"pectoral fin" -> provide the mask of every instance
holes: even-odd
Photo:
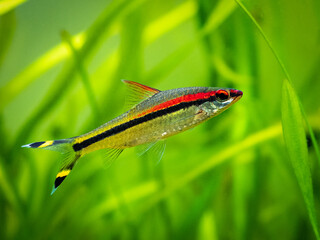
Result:
[[[159,164],[164,154],[166,146],[166,140],[160,140],[146,144],[142,145],[136,147],[139,156],[143,156],[142,155],[147,153],[148,158],[149,158],[153,159],[156,164]]]

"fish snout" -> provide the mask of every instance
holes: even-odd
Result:
[[[233,89],[231,89],[230,92],[230,96],[234,98],[236,100],[238,100],[242,97],[243,93],[241,90]]]

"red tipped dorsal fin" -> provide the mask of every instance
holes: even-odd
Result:
[[[127,87],[129,91],[127,98],[127,105],[131,106],[135,105],[144,100],[160,92],[160,90],[132,81],[126,80],[121,80],[124,82]]]

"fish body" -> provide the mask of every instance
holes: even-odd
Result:
[[[239,90],[227,88],[197,87],[180,88],[165,91],[161,91],[132,81],[123,81],[140,101],[129,110],[116,118],[89,132],[80,136],[67,139],[38,142],[25,145],[22,147],[41,148],[69,153],[72,157],[66,162],[57,175],[55,183],[54,190],[58,187],[70,172],[78,158],[93,151],[101,149],[109,149],[117,151],[117,157],[124,149],[144,144],[152,143],[169,137],[194,127],[203,122],[219,114],[228,108],[242,97],[242,92]]]

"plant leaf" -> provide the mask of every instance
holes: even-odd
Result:
[[[284,139],[286,144],[290,159],[297,179],[303,195],[304,200],[306,204],[310,220],[317,239],[320,239],[318,230],[317,226],[317,222],[315,212],[314,200],[313,195],[312,182],[310,170],[308,164],[308,152],[307,148],[306,135],[304,129],[302,112],[301,111],[298,99],[292,86],[288,80],[284,80],[283,84],[282,95],[282,123]]]
[[[6,13],[15,8],[21,4],[25,2],[25,0],[2,0],[4,1],[0,1],[0,15],[2,15]]]
[[[11,45],[14,33],[15,33],[16,25],[16,19],[15,14],[13,11],[9,13],[2,16],[0,16],[0,36],[7,36],[5,37],[0,37],[0,68]]]
[[[61,36],[70,49],[71,52],[74,60],[74,64],[80,76],[85,90],[88,98],[89,103],[96,120],[100,118],[101,115],[99,109],[97,101],[96,101],[94,93],[90,82],[89,75],[84,66],[83,65],[83,60],[81,55],[78,51],[74,45],[72,41],[72,36],[65,30],[61,32]]]
[[[174,29],[192,17],[193,17],[197,10],[197,7],[194,1],[187,1],[183,3],[182,3],[168,13],[159,18],[147,25],[147,26],[144,30],[143,37],[144,43],[147,45],[153,42],[157,39],[164,35],[168,32]]]

